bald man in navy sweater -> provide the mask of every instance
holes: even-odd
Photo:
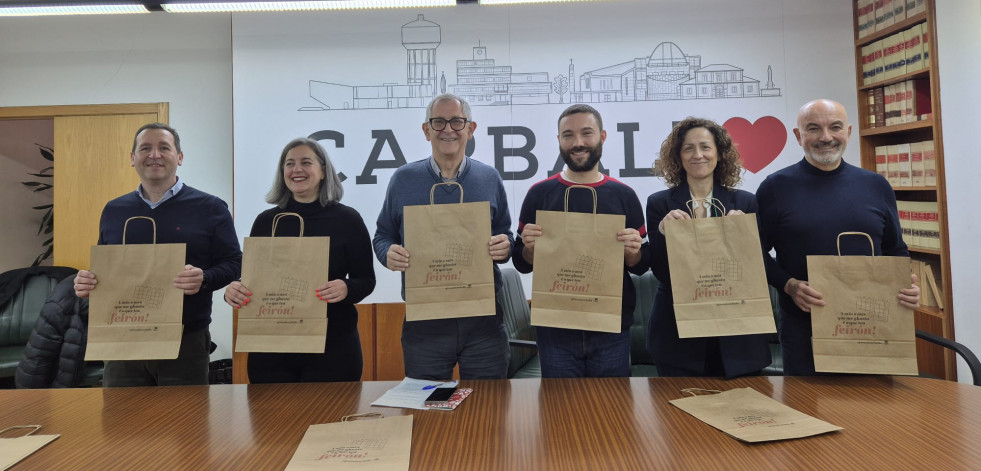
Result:
[[[763,251],[776,250],[776,260],[765,257],[768,282],[779,290],[780,319],[779,334],[783,355],[785,375],[815,375],[815,370],[811,340],[812,331],[810,313],[812,305],[824,306],[824,295],[808,285],[806,255],[838,255],[836,241],[839,233],[851,231],[865,232],[872,238],[875,255],[908,256],[908,249],[903,241],[893,189],[881,175],[849,164],[842,159],[851,130],[844,107],[835,101],[820,99],[805,104],[799,111],[795,135],[804,152],[802,161],[769,175],[757,190]],[[913,274],[910,286],[896,287],[899,304],[910,309],[918,308],[920,291]],[[869,255],[866,238],[842,238],[841,255]]]

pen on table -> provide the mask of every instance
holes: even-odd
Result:
[[[422,390],[428,390],[433,389],[439,386],[438,384],[434,385],[428,385],[423,387]]]

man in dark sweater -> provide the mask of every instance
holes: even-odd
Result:
[[[122,244],[124,223],[131,216],[146,216],[155,219],[156,243],[187,243],[185,269],[175,275],[173,287],[184,291],[182,320],[184,325],[179,355],[175,360],[106,361],[104,380],[105,387],[202,384],[208,384],[208,368],[211,342],[209,328],[211,322],[212,292],[225,286],[240,275],[242,255],[231,216],[224,201],[186,185],[177,177],[176,170],[183,160],[178,133],[167,125],[156,123],[142,126],[136,133],[131,154],[131,165],[136,169],[141,181],[136,191],[117,198],[106,204],[100,222],[99,245]],[[137,221],[130,225],[126,234],[126,242],[139,244],[154,243],[154,230],[151,224],[141,224]],[[97,285],[96,274],[82,269],[75,279],[75,293],[85,299]]]
[[[767,177],[757,191],[763,251],[776,250],[776,260],[765,257],[768,282],[779,290],[780,320],[779,332],[785,375],[815,375],[811,335],[811,305],[824,306],[823,295],[807,284],[806,255],[838,255],[837,237],[840,232],[856,231],[867,233],[873,241],[875,255],[908,256],[907,247],[903,241],[893,189],[882,176],[849,164],[841,159],[852,131],[844,107],[839,103],[829,100],[815,100],[804,105],[799,111],[795,135],[804,152],[804,159]],[[911,286],[897,287],[899,304],[910,309],[918,308],[920,291],[913,274]],[[869,255],[868,239],[843,237],[841,241],[841,255]]]
[[[410,252],[404,245],[403,207],[410,205],[430,204],[430,190],[434,184],[453,181],[462,185],[464,202],[489,201],[492,235],[487,244],[494,266],[495,291],[500,290],[503,281],[497,264],[508,262],[513,240],[509,210],[502,179],[497,169],[465,156],[465,149],[476,128],[466,101],[449,93],[435,97],[430,103],[422,129],[432,148],[431,157],[402,166],[392,176],[377,222],[373,242],[376,258],[390,270],[404,272],[410,265]],[[497,315],[404,322],[402,333],[402,345],[406,377],[437,380],[450,378],[455,364],[459,363],[461,379],[493,379],[506,377],[510,352],[501,307],[497,306]],[[459,189],[453,185],[439,187],[434,194],[435,204],[460,202]],[[403,272],[402,283],[403,300],[405,283]]]
[[[559,152],[566,165],[566,170],[532,186],[526,195],[520,211],[518,233],[512,256],[513,263],[518,272],[529,273],[533,270],[535,239],[554,229],[536,224],[537,210],[564,211],[566,189],[574,185],[588,186],[596,191],[596,214],[625,215],[626,227],[622,229],[610,228],[610,243],[623,243],[624,256],[621,331],[614,333],[536,326],[536,335],[543,377],[602,377],[630,375],[630,345],[629,330],[632,323],[636,296],[628,271],[640,275],[648,270],[650,253],[647,247],[644,213],[639,199],[630,187],[599,172],[599,164],[606,135],[599,112],[588,105],[572,105],[561,114],[558,121]],[[593,193],[584,189],[571,189],[568,199],[568,211],[591,213],[594,208]]]

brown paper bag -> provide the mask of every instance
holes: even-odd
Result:
[[[182,319],[184,292],[173,286],[175,277],[185,269],[186,244],[156,244],[156,222],[150,217],[138,216],[127,219],[124,225],[123,245],[99,245],[91,247],[91,271],[97,276],[98,284],[90,295],[88,339],[85,360],[129,360],[174,359],[178,357],[183,328]],[[128,224],[135,219],[148,219],[153,225],[154,240],[152,244],[125,244],[125,235]]]
[[[915,339],[914,312],[900,305],[896,295],[899,289],[910,284],[910,266],[908,257],[876,256],[807,256],[808,284],[824,296],[825,306],[811,306],[812,335],[815,369],[819,372],[918,375]],[[847,232],[838,235],[839,253],[841,235],[868,235],[863,233]]]
[[[315,289],[328,280],[330,237],[303,237],[304,225],[302,217],[296,213],[280,213],[273,218],[272,237],[248,237],[244,239],[242,283],[253,293],[248,304],[240,307],[235,352],[324,353],[327,328],[327,304],[316,297]],[[294,216],[300,220],[300,237],[274,237],[280,218]]]
[[[488,243],[491,237],[490,202],[463,203],[463,188],[456,181],[432,185],[429,205],[405,206],[404,211],[404,226],[405,246],[410,254],[410,266],[405,272],[406,321],[411,321],[496,315],[493,263],[488,250]],[[460,191],[460,204],[433,204],[435,189],[441,185],[457,185]]]
[[[676,321],[680,338],[726,336],[777,332],[766,280],[759,234],[755,214],[666,221],[664,225]],[[726,210],[717,199],[713,203],[726,215]]]
[[[588,186],[574,185],[565,190],[565,212],[537,210],[536,221],[543,229],[543,235],[535,240],[535,261],[533,275],[531,325],[616,333],[621,331],[624,253],[624,244],[616,239],[616,233],[625,227],[625,215],[596,214],[597,200],[596,190]],[[574,188],[585,188],[593,193],[593,213],[568,212],[569,192]]]
[[[61,435],[33,435],[33,433],[40,429],[41,425],[29,425],[25,426],[12,426],[0,431],[0,435],[4,435],[8,431],[16,429],[32,429],[28,434],[13,438],[4,438],[0,437],[0,471],[9,469],[22,460],[36,451],[58,438]]]
[[[670,403],[696,418],[733,437],[746,442],[759,442],[800,438],[841,430],[844,428],[817,419],[787,406],[750,388],[738,388],[715,394],[698,395],[670,401]],[[695,388],[682,391],[694,395]]]
[[[341,422],[315,425],[309,427],[287,467],[285,471],[327,470],[338,471],[390,471],[405,470],[409,469],[413,419],[412,414],[367,420],[348,421],[346,416]]]

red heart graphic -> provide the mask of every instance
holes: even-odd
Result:
[[[730,134],[734,144],[738,149],[745,169],[755,174],[762,170],[768,165],[781,153],[787,142],[787,133],[786,128],[780,120],[771,116],[764,116],[752,123],[742,117],[735,117],[726,121],[723,126]]]

